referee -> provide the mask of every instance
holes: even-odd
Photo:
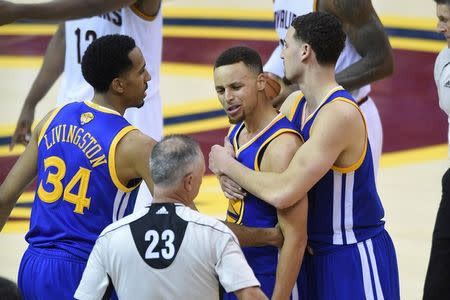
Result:
[[[425,280],[423,300],[446,299],[450,299],[450,167],[442,177],[442,195],[441,200],[437,214],[432,239],[432,245],[427,272]],[[436,60],[434,70],[434,77],[437,88],[440,108],[447,114],[450,124],[450,0],[435,0],[436,4],[436,14],[438,18],[438,23],[437,27],[438,31],[444,35],[447,40],[447,45],[439,54]],[[448,132],[449,144],[450,142],[450,127]]]
[[[103,299],[113,287],[121,299],[219,299],[219,282],[227,292],[234,292],[239,299],[267,299],[259,287],[260,285],[246,261],[235,236],[224,224],[219,221],[201,214],[191,208],[199,190],[205,170],[204,158],[197,142],[189,137],[180,135],[173,135],[165,138],[155,146],[152,152],[150,162],[154,184],[154,199],[152,205],[106,227],[99,237],[90,256],[80,284],[75,294],[75,299]]]

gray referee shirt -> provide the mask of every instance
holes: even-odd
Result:
[[[75,294],[75,299],[101,299],[112,283],[120,299],[219,299],[219,282],[228,293],[244,288],[260,285],[246,261],[236,238],[232,232],[218,220],[201,214],[181,204],[165,203],[155,203],[145,209],[132,214],[108,226],[100,235],[91,253],[80,284]]]
[[[440,108],[447,114],[449,123],[450,125],[450,50],[447,46],[439,54],[436,60],[435,64],[434,73],[434,77],[437,87]],[[448,135],[448,140],[450,144],[450,126],[449,128]],[[449,148],[449,158],[450,156],[450,146]]]

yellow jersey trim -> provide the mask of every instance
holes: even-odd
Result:
[[[365,132],[365,138],[363,150],[359,159],[353,164],[347,167],[340,167],[333,165],[331,169],[338,172],[343,173],[349,173],[354,171],[358,169],[362,164],[366,155],[367,151],[368,138],[367,127],[365,119],[358,105],[354,102],[346,98],[339,97],[334,99],[328,103],[326,104],[329,104],[338,101],[342,101],[348,103],[352,105],[357,109],[361,116],[364,124]],[[310,136],[311,136],[312,128],[311,126],[310,132]]]
[[[266,145],[282,134],[287,133],[292,133],[296,135],[302,140],[304,140],[303,139],[299,133],[295,130],[293,129],[283,128],[277,131],[273,134],[261,145],[256,154],[254,162],[255,170],[256,171],[260,171],[260,166],[258,163],[258,159],[260,152],[265,146]]]
[[[293,118],[301,100],[304,96],[304,94],[300,91],[297,97],[294,101],[291,107],[290,112],[288,117],[289,121],[291,121],[292,123]]]
[[[244,213],[245,202],[245,198],[243,199],[241,199],[229,200],[226,217],[226,221],[232,223],[238,224],[242,224],[242,220]],[[238,219],[236,219],[228,214],[229,211],[230,213],[230,207],[232,210],[231,212],[233,213],[233,211],[239,216]],[[239,212],[236,211],[235,207],[237,207],[239,208]]]
[[[64,106],[65,105],[55,108],[49,117],[45,122],[39,134],[38,141],[38,147],[44,135],[53,119],[55,118],[58,113]]]
[[[110,175],[113,182],[118,189],[126,193],[130,192],[136,188],[140,183],[140,182],[134,186],[132,187],[128,187],[121,183],[118,177],[116,170],[115,154],[117,145],[122,138],[129,132],[133,130],[137,130],[138,129],[133,126],[130,125],[123,128],[117,133],[112,142],[110,148],[108,156],[108,166]]]
[[[98,111],[106,113],[115,114],[121,116],[122,116],[120,113],[112,109],[104,107],[92,102],[93,101],[84,101],[85,104],[91,108]]]
[[[132,10],[133,14],[134,13],[139,17],[147,21],[152,21],[155,19],[159,12],[161,8],[160,6],[155,14],[156,15],[148,15],[143,12],[138,8],[136,3],[133,4],[128,7]]]
[[[257,134],[248,141],[240,148],[236,151],[235,157],[238,157],[241,152],[247,148],[258,138],[263,134],[275,123],[285,116],[284,115],[280,113],[268,124],[268,125]],[[237,137],[238,135],[236,133],[234,140],[236,147],[237,145]],[[244,126],[244,123],[242,123],[242,126]]]
[[[228,130],[227,134],[228,138],[230,134],[236,125],[231,125],[233,126],[230,126]]]
[[[244,123],[241,123],[240,127],[238,128],[236,133],[233,138],[232,143],[233,148],[235,153],[235,157],[237,157],[237,154],[236,154],[239,149],[238,144],[237,138],[244,125]],[[229,133],[229,135],[236,126],[237,125],[233,125],[231,129],[230,127]]]
[[[307,116],[306,115],[306,107],[308,103],[308,101],[307,100],[303,108],[301,120],[301,129],[302,131],[305,125],[309,120],[309,119],[313,117],[323,105],[323,103],[325,103],[333,93],[339,90],[343,90],[345,89],[341,86],[337,86],[329,91],[325,97],[322,100],[314,111],[315,112],[313,112]],[[313,127],[314,124],[312,124],[311,128]],[[311,129],[310,130],[311,133]]]

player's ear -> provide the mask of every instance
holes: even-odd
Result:
[[[264,73],[260,73],[259,75],[258,73],[257,80],[257,87],[258,91],[263,91],[265,89],[266,85],[266,78]]]
[[[114,92],[122,94],[124,91],[124,82],[119,78],[117,77],[113,79],[110,86],[113,92]]]
[[[190,173],[186,174],[183,179],[184,186],[185,190],[189,192],[192,191],[193,187],[193,175],[191,171]]]
[[[311,46],[307,43],[303,43],[301,47],[300,48],[300,55],[301,61],[303,61],[308,58],[312,55],[312,50]]]

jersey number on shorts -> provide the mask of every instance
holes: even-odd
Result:
[[[63,160],[56,156],[52,156],[44,159],[44,166],[46,170],[52,167],[57,171],[53,173],[49,171],[46,182],[54,187],[50,192],[44,189],[42,180],[39,184],[38,190],[37,192],[40,199],[47,203],[52,203],[58,200],[63,196],[63,200],[75,204],[74,212],[80,214],[84,214],[84,208],[90,209],[90,198],[86,197],[91,171],[85,168],[81,167],[68,183],[66,187],[63,186],[62,181],[66,173],[66,166]],[[78,193],[72,193],[72,191],[79,182]]]
[[[158,231],[154,230],[148,230],[145,234],[145,241],[151,241],[146,251],[145,256],[146,259],[159,259],[162,254],[163,259],[169,260],[174,256],[175,252],[175,248],[173,243],[175,238],[175,233],[171,230],[167,229],[162,232],[161,237],[162,240],[165,241],[165,249],[163,246],[159,252],[154,250],[158,244],[160,236]]]
[[[82,36],[80,28],[78,28],[75,30],[75,34],[77,38],[77,61],[80,65],[82,56],[81,49],[81,42]],[[88,42],[89,44],[93,42],[93,41],[97,39],[97,35],[95,31],[89,30],[88,29],[84,35],[84,40]]]

